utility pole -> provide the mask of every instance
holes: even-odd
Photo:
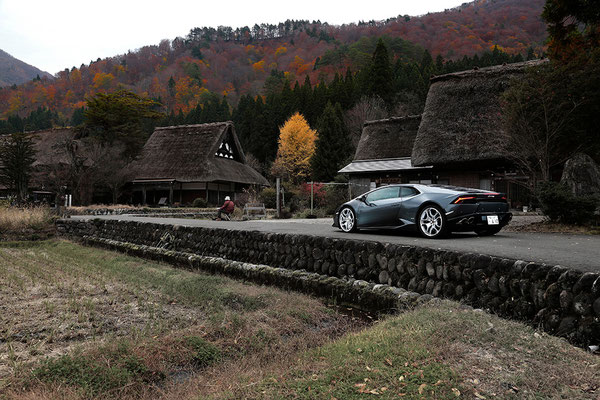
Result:
[[[278,176],[276,179],[276,206],[277,214],[276,212],[277,218],[280,218],[281,217],[280,212],[281,208],[280,197],[280,179]]]
[[[310,212],[311,217],[313,214],[313,209],[314,191],[314,182],[311,181],[310,183],[311,185],[311,195]]]

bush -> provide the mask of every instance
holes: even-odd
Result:
[[[348,201],[348,187],[341,185],[337,185],[333,186],[327,186],[325,194],[325,210],[328,215],[333,215],[338,206]]]
[[[568,187],[562,184],[554,182],[542,182],[538,188],[538,195],[543,213],[548,217],[551,221],[577,225],[588,224],[594,220],[594,213],[599,204],[598,198],[591,196],[574,196]]]
[[[221,352],[217,347],[203,339],[199,337],[195,336],[190,336],[185,339],[186,348],[187,346],[192,352],[191,358],[193,363],[199,367],[205,367],[217,361],[221,358]]]
[[[192,206],[196,208],[206,208],[207,206],[207,202],[205,199],[201,198],[197,198],[193,200]]]
[[[47,359],[33,370],[33,375],[43,382],[71,385],[83,388],[90,396],[122,387],[133,381],[142,380],[150,375],[149,370],[140,358],[131,352],[129,346],[122,344],[115,349],[103,349],[101,359],[79,353],[72,355],[66,355],[53,359]]]
[[[264,204],[266,208],[272,208],[272,209],[276,208],[276,189],[274,188],[266,188],[264,189],[263,189],[259,196],[260,201]]]

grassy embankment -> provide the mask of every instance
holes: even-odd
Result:
[[[54,399],[103,398],[327,399],[398,398],[559,398],[598,399],[599,361],[595,356],[518,323],[508,321],[449,302],[434,304],[397,316],[389,316],[372,325],[331,310],[312,297],[171,267],[62,241],[30,243],[6,243],[0,245],[0,398]]]

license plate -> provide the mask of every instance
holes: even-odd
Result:
[[[499,219],[497,215],[493,215],[491,216],[487,216],[487,221],[488,225],[499,225]]]

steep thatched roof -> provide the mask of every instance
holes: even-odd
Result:
[[[71,128],[57,128],[41,131],[31,132],[31,137],[34,143],[34,147],[36,152],[36,160],[33,165],[34,168],[41,168],[58,164],[69,164],[70,160],[65,147],[65,143],[75,138],[75,131]]]
[[[235,132],[233,122],[225,122],[195,125],[188,125],[156,128],[154,132],[145,145],[140,158],[130,165],[135,173],[135,181],[154,180],[176,180],[182,182],[200,182],[227,181],[248,184],[268,185],[267,179],[246,164],[245,157]],[[218,156],[217,152],[225,156]]]
[[[361,136],[355,155],[354,160],[370,160],[393,159],[406,157],[410,157],[417,132],[421,120],[421,116],[409,116],[405,117],[395,117],[387,119],[365,122]]]
[[[443,75],[432,78],[420,127],[413,147],[412,160],[414,166],[431,165],[439,165],[472,162],[486,162],[505,159],[506,150],[506,134],[503,127],[500,100],[500,96],[508,87],[511,80],[524,74],[528,68],[542,65],[546,61],[537,60],[527,62],[498,66]]]

